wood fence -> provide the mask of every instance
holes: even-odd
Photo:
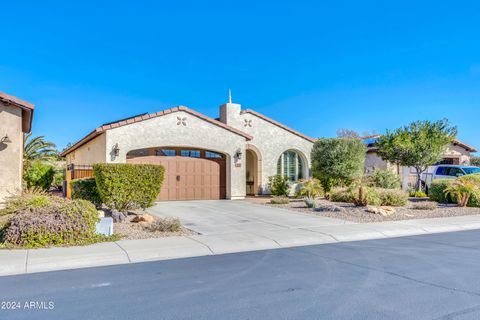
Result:
[[[64,189],[65,191],[65,196],[70,199],[71,197],[71,188],[70,181],[74,179],[90,178],[94,176],[92,166],[88,165],[77,165],[71,164],[67,166],[66,171],[66,184]]]

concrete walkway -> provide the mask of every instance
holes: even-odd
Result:
[[[217,230],[225,228],[226,232],[211,230],[211,220],[205,218],[203,224],[199,224],[201,217],[192,222],[187,219],[185,223],[194,223],[193,229],[203,230],[205,234],[192,236],[159,238],[140,240],[125,240],[80,247],[71,247],[23,250],[0,250],[0,275],[7,275],[89,267],[199,256],[309,245],[394,237],[432,233],[480,229],[480,215],[443,218],[438,218],[362,224],[348,223],[338,220],[325,218],[309,216],[280,209],[274,209],[276,218],[273,222],[268,217],[273,213],[269,210],[256,213],[243,213],[235,218],[235,212],[227,212],[224,220],[218,222]],[[240,202],[225,202],[228,210],[233,210]],[[213,208],[208,209],[209,204],[205,203],[206,210],[205,217],[212,214]],[[188,215],[188,211],[177,211],[175,215]],[[165,214],[157,207],[152,210],[159,214]],[[250,214],[251,218],[244,222],[238,222]]]

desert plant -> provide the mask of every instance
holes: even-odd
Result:
[[[102,202],[112,209],[124,212],[129,209],[137,207],[145,208],[151,206],[158,195],[160,191],[164,176],[164,168],[158,165],[142,164],[107,164],[103,163],[93,165],[93,169],[97,187]]]
[[[72,201],[58,197],[50,197],[50,205],[46,205],[17,211],[4,228],[4,241],[12,245],[33,248],[54,245],[68,245],[88,243],[96,240],[95,226],[98,219],[98,215],[96,209],[90,202],[83,200],[74,200]]]
[[[354,197],[352,190],[350,190],[346,188],[335,188],[331,190],[330,195],[330,201],[335,202],[340,202],[353,203]]]
[[[268,182],[268,187],[272,195],[277,196],[288,196],[290,186],[288,177],[279,175],[274,175],[276,176],[270,176]]]
[[[145,228],[150,231],[155,232],[178,232],[182,230],[182,226],[180,220],[177,218],[156,218],[153,222],[146,225]]]
[[[319,180],[314,178],[310,179],[302,180],[301,179],[299,187],[299,190],[297,191],[295,196],[299,198],[301,197],[316,198],[321,197],[323,194],[323,189],[321,184]]]
[[[317,207],[317,203],[315,198],[309,197],[305,196],[307,197],[304,197],[304,202],[308,208],[315,208]]]
[[[403,127],[397,129],[392,132],[387,130],[386,134],[380,137],[376,143],[378,147],[378,154],[382,159],[398,165],[416,168],[417,182],[416,190],[421,192],[421,174],[430,166],[441,160],[448,145],[454,141],[457,133],[456,127],[450,126],[448,119],[443,120],[434,122],[426,121],[417,121]]]
[[[47,163],[39,161],[35,161],[30,164],[30,166],[25,173],[24,179],[28,188],[36,187],[40,187],[45,190],[49,190],[51,186],[55,172],[53,166]]]
[[[471,180],[466,179],[463,176],[458,178],[444,190],[444,194],[454,196],[459,206],[463,207],[467,206],[470,198],[473,193],[479,189]]]
[[[332,187],[339,184],[348,185],[362,176],[364,169],[364,164],[366,152],[366,146],[359,139],[351,138],[331,138],[329,139],[318,139],[314,144],[312,151],[312,172],[314,177],[319,179],[325,192],[329,193]]]
[[[401,190],[387,189],[382,189],[378,188],[377,187],[376,192],[380,201],[380,205],[385,206],[391,206],[398,207],[407,205],[408,201],[408,194],[405,192]]]
[[[271,204],[288,204],[289,202],[289,201],[288,197],[284,196],[275,196],[271,198],[270,201]]]
[[[440,203],[455,203],[456,201],[452,198],[450,194],[446,194],[445,191],[453,182],[453,180],[449,179],[436,179],[432,181],[428,190],[428,195],[430,200],[433,201]]]
[[[84,179],[75,179],[70,181],[71,189],[71,199],[82,199],[87,200],[91,202],[97,206],[101,205],[101,199],[97,189],[96,182],[95,178],[88,178]]]
[[[437,203],[432,201],[423,201],[421,202],[415,203],[412,205],[412,209],[417,210],[433,210],[437,208]]]
[[[399,176],[395,173],[390,170],[378,169],[373,172],[367,179],[370,186],[379,188],[388,189],[400,189],[401,185],[401,181]]]

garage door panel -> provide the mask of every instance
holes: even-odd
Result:
[[[226,197],[226,164],[224,159],[214,159],[194,158],[174,156],[169,157],[163,156],[147,156],[128,159],[127,163],[142,163],[159,164],[165,167],[165,175],[164,180],[160,194],[157,199],[162,201],[175,200],[191,200],[214,199],[222,199]]]

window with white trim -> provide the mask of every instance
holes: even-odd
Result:
[[[290,150],[284,152],[280,157],[277,163],[277,174],[282,176],[286,176],[291,181],[297,181],[303,178],[304,164],[302,159],[300,155],[294,151]]]

